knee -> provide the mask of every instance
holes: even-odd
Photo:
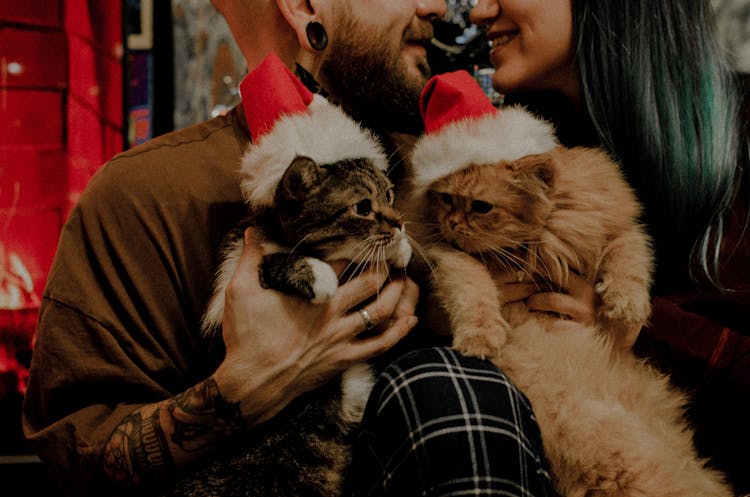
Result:
[[[448,348],[431,348],[412,352],[391,363],[380,375],[370,397],[362,424],[356,435],[351,476],[354,487],[366,489],[365,495],[456,495],[450,490],[455,482],[474,481],[481,487],[482,495],[511,495],[507,492],[488,493],[487,488],[494,487],[492,482],[528,482],[535,478],[541,482],[543,454],[539,430],[527,399],[504,373],[489,362],[463,356]]]
[[[416,350],[402,356],[389,365],[380,375],[371,394],[368,409],[370,415],[381,415],[393,410],[407,416],[418,416],[420,420],[433,419],[469,412],[478,415],[502,418],[517,417],[528,419],[533,416],[528,400],[505,373],[488,361],[464,356],[446,346]]]

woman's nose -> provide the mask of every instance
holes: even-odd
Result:
[[[490,22],[499,15],[500,11],[499,0],[478,0],[475,6],[470,10],[470,19],[473,24],[482,25]]]

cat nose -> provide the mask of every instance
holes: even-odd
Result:
[[[403,217],[394,209],[389,209],[387,208],[383,210],[382,217],[378,220],[384,218],[386,222],[390,225],[399,229],[403,229]]]
[[[458,216],[454,215],[449,217],[447,221],[450,228],[452,231],[459,224],[459,220]]]

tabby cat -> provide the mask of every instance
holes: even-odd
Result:
[[[648,238],[639,224],[640,206],[617,166],[605,153],[594,149],[557,147],[543,153],[492,164],[468,164],[424,185],[411,204],[414,235],[426,249],[431,269],[431,288],[449,318],[455,348],[468,355],[489,358],[502,368],[531,401],[541,432],[556,491],[567,497],[582,496],[732,496],[721,475],[707,467],[694,450],[691,430],[684,418],[685,396],[669,385],[669,379],[621,345],[626,332],[643,326],[650,312],[649,296],[652,262]],[[563,288],[571,271],[594,283],[600,303],[594,326],[577,325],[554,316],[528,311],[524,302],[506,304],[492,277],[518,271],[519,280],[534,281],[542,287]]]
[[[224,291],[242,250],[244,226],[252,224],[273,251],[264,257],[259,268],[262,285],[297,295],[315,302],[326,302],[337,288],[338,278],[327,261],[349,259],[354,272],[369,264],[388,264],[392,267],[405,267],[411,256],[411,248],[404,231],[401,216],[393,206],[393,186],[385,174],[368,159],[356,158],[321,165],[308,157],[298,156],[289,165],[276,188],[273,205],[255,210],[251,217],[228,236],[212,299],[203,321],[204,333],[213,337],[220,329],[224,304]],[[345,371],[340,378],[296,400],[275,417],[244,438],[229,452],[221,455],[207,466],[191,472],[165,494],[169,496],[332,497],[340,494],[342,474],[350,459],[349,433],[360,420],[374,377],[368,364],[358,364]]]

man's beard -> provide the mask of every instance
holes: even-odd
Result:
[[[355,118],[371,129],[403,132],[418,134],[423,128],[419,110],[419,96],[431,72],[426,60],[419,64],[419,78],[410,72],[401,55],[401,47],[383,47],[381,35],[374,29],[367,29],[349,15],[345,14],[340,17],[341,23],[337,31],[343,34],[332,42],[321,66],[321,72],[331,96]],[[432,27],[427,21],[420,21],[405,32],[402,43],[407,40],[426,40],[432,37]]]

